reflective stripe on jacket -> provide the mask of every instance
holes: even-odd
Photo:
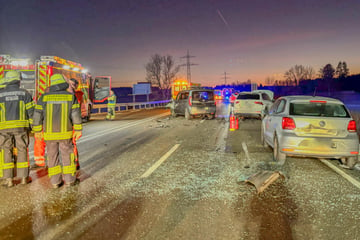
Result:
[[[116,95],[115,94],[111,94],[113,95],[109,96],[107,100],[108,100],[108,104],[106,105],[111,106],[115,106],[116,104]]]
[[[42,95],[39,99],[37,104],[35,108],[33,128],[34,132],[39,132],[44,131],[44,140],[60,140],[71,139],[73,135],[73,130],[78,131],[82,130],[82,123],[80,107],[78,101],[74,95],[61,88],[54,91],[50,88],[50,92]]]
[[[21,132],[29,129],[32,122],[33,113],[35,104],[30,93],[24,89],[20,89],[18,81],[13,84],[9,84],[4,88],[0,90],[0,131],[11,132],[17,131]]]

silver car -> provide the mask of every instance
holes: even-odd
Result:
[[[238,94],[233,104],[233,108],[234,114],[242,118],[245,117],[258,118],[262,119],[264,115],[264,109],[268,109],[272,106],[273,92],[268,90],[254,90],[256,91],[248,92],[242,92]]]
[[[319,158],[331,158],[340,159],[342,163],[350,168],[354,167],[358,160],[359,144],[359,140],[356,127],[356,123],[343,103],[336,99],[323,97],[301,96],[286,96],[277,99],[263,119],[261,127],[261,140],[264,146],[272,146],[274,160],[283,165],[287,156],[305,156]]]

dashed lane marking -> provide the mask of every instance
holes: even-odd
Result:
[[[151,167],[139,178],[145,178],[149,176],[164,162],[172,153],[176,151],[176,150],[180,145],[181,144],[176,144],[165,154]]]
[[[358,181],[354,178],[338,168],[324,159],[320,159],[320,161],[329,167],[344,178],[355,186],[360,189],[360,182]]]

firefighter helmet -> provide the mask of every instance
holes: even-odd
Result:
[[[8,71],[5,76],[4,81],[5,84],[7,84],[13,81],[20,81],[20,72],[19,72],[15,70],[10,70],[12,71]]]
[[[61,74],[53,74],[50,78],[50,84],[51,86],[60,84],[65,83],[66,83],[66,81],[63,75]]]

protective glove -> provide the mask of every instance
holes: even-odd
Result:
[[[82,135],[82,131],[76,131],[74,132],[73,133],[73,140],[77,141],[79,138],[80,140],[80,138]]]
[[[43,137],[43,132],[38,132],[34,133],[34,135],[35,139],[41,141],[42,140],[44,136]]]

